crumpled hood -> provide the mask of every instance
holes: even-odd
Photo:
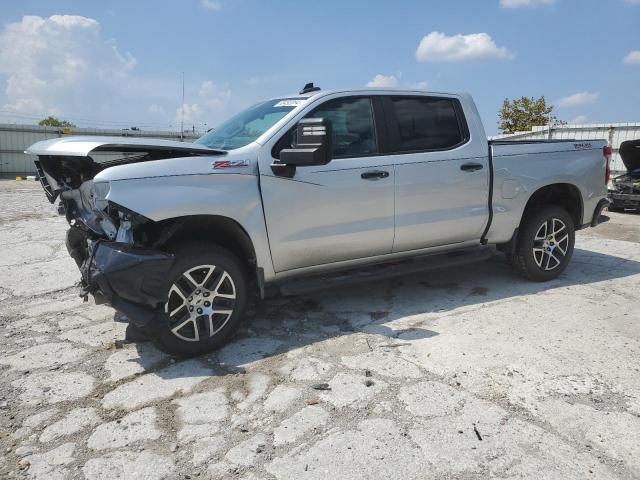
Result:
[[[619,153],[622,160],[626,168],[629,172],[640,169],[640,139],[636,140],[631,140],[622,142],[619,149]]]
[[[171,162],[174,158],[183,158],[192,159],[207,158],[210,164],[212,158],[221,159],[226,157],[227,151],[213,149],[200,144],[148,138],[76,136],[57,138],[39,142],[29,147],[25,153],[39,156],[35,163],[40,181],[50,202],[54,202],[60,192],[79,188],[82,183],[93,178],[101,172],[105,172],[122,167],[129,167],[167,161]],[[175,165],[173,169],[178,170],[179,166]],[[128,173],[142,173],[128,171]]]
[[[168,153],[173,152],[180,155],[191,154],[224,154],[225,151],[213,149],[203,145],[190,142],[183,142],[150,138],[132,137],[73,136],[51,139],[35,143],[27,149],[24,153],[42,156],[76,156],[85,157],[94,152],[117,152],[130,153],[157,152]]]
[[[108,181],[131,180],[143,178],[164,177],[192,175],[229,174],[257,174],[257,164],[253,157],[242,152],[229,151],[225,156],[202,155],[174,157],[153,161],[135,162],[112,166],[102,170],[95,175],[95,181]]]

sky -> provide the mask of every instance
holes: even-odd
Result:
[[[202,132],[261,99],[294,93],[311,80],[324,89],[384,86],[450,92],[469,92],[474,96],[488,134],[497,134],[497,116],[504,97],[543,96],[556,107],[555,115],[571,123],[640,122],[640,0],[451,0],[423,1],[381,0],[303,2],[299,0],[93,0],[5,0],[0,11],[0,122],[31,123],[52,114],[81,126],[179,130],[182,116],[182,74],[185,79],[184,127]]]

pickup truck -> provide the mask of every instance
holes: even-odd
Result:
[[[475,105],[470,95],[382,89],[323,91],[309,83],[299,94],[266,100],[239,113],[193,143],[120,137],[63,137],[36,143],[25,152],[36,156],[39,179],[51,204],[60,199],[59,210],[68,220],[67,248],[81,271],[83,297],[91,293],[97,303],[108,303],[130,322],[129,326],[154,338],[166,350],[181,355],[194,355],[222,346],[237,328],[251,299],[264,297],[265,288],[293,278],[374,264],[495,245],[518,274],[533,281],[548,281],[563,273],[572,256],[575,230],[598,225],[606,201],[610,152],[605,141],[488,141]]]

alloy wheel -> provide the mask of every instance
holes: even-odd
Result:
[[[232,278],[225,270],[214,265],[200,265],[186,271],[174,282],[169,290],[168,300],[165,306],[165,312],[170,316],[170,331],[183,341],[196,342],[213,336],[225,326],[233,314],[236,298],[236,289]]]
[[[534,238],[533,253],[534,260],[539,268],[548,271],[553,270],[561,266],[565,258],[569,248],[569,232],[564,222],[557,218],[553,217],[546,220],[538,229]]]

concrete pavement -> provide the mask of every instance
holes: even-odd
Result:
[[[67,479],[165,478],[312,479],[540,478],[559,479],[640,479],[640,216],[613,214],[611,223],[579,233],[573,262],[560,278],[545,284],[530,283],[512,275],[499,253],[487,262],[373,283],[352,285],[292,298],[274,297],[262,304],[230,345],[218,352],[191,360],[175,360],[148,344],[123,344],[124,325],[113,322],[113,309],[82,302],[76,295],[77,268],[64,249],[65,223],[34,183],[4,181],[0,183],[0,432],[1,478]]]

